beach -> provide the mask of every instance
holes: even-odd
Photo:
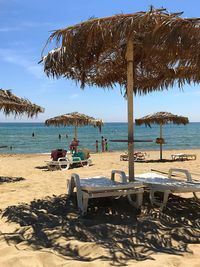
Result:
[[[75,206],[75,201],[66,202],[66,181],[72,173],[78,173],[81,178],[102,175],[110,177],[111,170],[116,169],[122,170],[128,173],[128,162],[119,160],[121,152],[115,152],[92,154],[93,166],[76,168],[63,171],[47,171],[46,163],[50,158],[50,154],[10,154],[0,155],[1,177],[23,177],[19,181],[0,184],[0,206],[1,212],[0,231],[0,266],[11,267],[35,266],[39,267],[60,266],[109,266],[113,265],[118,266],[161,266],[192,266],[196,267],[200,265],[199,255],[200,251],[199,217],[200,209],[198,204],[191,204],[192,194],[182,194],[183,200],[173,199],[180,202],[180,209],[174,204],[175,209],[168,209],[160,215],[157,208],[145,208],[141,214],[137,214],[135,210],[125,202],[117,199],[113,207],[118,212],[111,212],[112,208],[104,214],[105,208],[101,201],[102,208],[98,210],[89,210],[88,215],[85,219],[80,218]],[[135,162],[135,173],[139,174],[152,171],[151,169],[167,172],[170,167],[187,169],[193,173],[193,177],[200,181],[200,149],[194,150],[169,150],[163,152],[163,157],[169,161],[163,162],[156,162],[159,158],[159,151],[147,151],[146,162]],[[197,154],[197,160],[177,161],[171,162],[171,154],[180,153]],[[117,208],[121,202],[122,210]],[[184,202],[185,197],[189,202]],[[180,219],[176,222],[176,216]],[[106,205],[110,204],[105,201]]]

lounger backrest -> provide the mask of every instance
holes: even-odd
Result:
[[[83,152],[81,151],[73,153],[73,155],[72,156],[74,161],[77,161],[78,157],[80,160],[85,160],[85,156]]]
[[[83,148],[82,151],[84,153],[85,157],[85,159],[88,159],[90,156],[90,150],[86,148]]]

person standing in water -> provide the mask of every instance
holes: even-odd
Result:
[[[98,153],[98,141],[97,139],[95,145],[96,149],[96,153]]]
[[[61,134],[59,134],[59,139],[61,139]]]
[[[108,151],[108,141],[109,140],[105,139],[105,151]]]
[[[32,136],[33,138],[35,135],[33,131]]]
[[[105,141],[103,136],[102,135],[101,140],[102,152],[106,151],[105,150]]]

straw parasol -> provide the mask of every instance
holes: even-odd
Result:
[[[84,114],[81,114],[77,112],[73,112],[71,113],[70,113],[54,117],[54,118],[47,119],[45,122],[45,125],[50,126],[50,125],[59,126],[61,125],[66,126],[70,126],[70,125],[74,126],[74,136],[77,140],[77,127],[85,126],[87,125],[91,125],[98,128],[101,132],[101,128],[103,125],[103,121],[99,119],[96,119],[92,117],[88,116]]]
[[[140,125],[144,124],[147,126],[151,127],[151,124],[159,124],[160,126],[160,138],[157,138],[157,143],[160,144],[160,160],[162,160],[162,146],[164,143],[164,141],[162,131],[163,124],[173,123],[178,125],[181,124],[185,125],[190,122],[189,121],[187,117],[180,116],[167,112],[156,112],[158,113],[154,113],[135,120],[136,124],[136,125]]]
[[[55,31],[49,38],[47,43],[53,40],[57,40],[57,48],[48,53],[42,60],[44,64],[44,70],[48,76],[69,78],[80,82],[82,87],[86,85],[93,85],[101,87],[113,88],[116,84],[120,85],[128,101],[128,141],[129,163],[129,174],[130,180],[134,180],[134,164],[133,155],[134,151],[133,124],[133,93],[145,94],[152,91],[167,89],[177,83],[180,87],[186,83],[194,82],[199,83],[200,79],[199,65],[200,57],[200,19],[192,18],[185,19],[181,17],[182,13],[169,13],[164,9],[154,9],[152,6],[148,12],[140,12],[132,14],[121,14],[109,17],[98,19],[93,19],[62,29]]]
[[[32,116],[36,115],[41,112],[44,112],[44,109],[41,107],[37,105],[32,103],[28,100],[17,96],[12,93],[11,90],[8,90],[0,89],[0,110],[1,110],[7,115],[11,114],[20,115],[25,114],[29,117],[34,117]]]

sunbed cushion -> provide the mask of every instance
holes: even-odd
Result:
[[[136,175],[136,180],[142,182],[147,186],[149,185],[151,188],[155,188],[165,190],[163,189],[179,192],[187,192],[200,191],[200,183],[199,183],[184,181],[180,179],[175,179],[169,178],[165,176],[154,173],[145,173],[141,175]]]
[[[80,183],[82,190],[91,190],[89,191],[101,190],[124,189],[128,189],[142,186],[142,183],[140,182],[135,182],[125,183],[114,181],[108,178],[100,176],[95,176],[97,177],[80,179]]]
[[[84,153],[80,151],[81,152],[76,152],[71,156],[76,158],[77,157],[78,157],[82,160],[86,159],[85,158],[85,157]],[[77,161],[75,158],[74,161]]]

